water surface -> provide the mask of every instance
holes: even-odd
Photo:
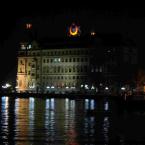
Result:
[[[31,97],[29,98],[13,98],[4,96],[0,98],[0,138],[1,144],[10,145],[8,144],[23,145],[82,145],[90,145],[103,144],[103,145],[111,143],[122,144],[128,141],[144,142],[145,138],[145,110],[140,111],[136,110],[133,112],[129,112],[124,109],[119,110],[118,104],[114,101],[108,98],[98,99],[79,99],[75,100],[69,99],[53,99],[55,98],[48,99],[36,98]]]

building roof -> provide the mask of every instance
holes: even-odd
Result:
[[[96,35],[92,36],[89,34],[88,34],[84,36],[75,37],[71,37],[51,38],[46,37],[44,38],[39,39],[41,40],[36,40],[37,43],[39,47],[35,48],[38,49],[38,48],[45,49],[50,49],[54,48],[54,49],[71,48],[85,48],[108,47],[116,47],[129,46],[133,46],[134,44],[132,40],[128,38],[124,38],[120,33],[96,33]]]

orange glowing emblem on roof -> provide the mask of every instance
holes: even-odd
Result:
[[[76,25],[73,23],[69,28],[69,35],[72,36],[76,36],[80,34],[80,27]]]

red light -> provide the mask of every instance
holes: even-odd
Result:
[[[32,24],[28,23],[26,25],[26,29],[31,29],[32,28]]]

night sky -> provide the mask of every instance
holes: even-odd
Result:
[[[35,22],[39,28],[37,27],[40,35],[47,35],[44,33],[58,37],[59,36],[64,35],[66,27],[73,21],[75,21],[79,23],[83,31],[88,31],[92,29],[98,32],[120,32],[132,38],[135,42],[140,53],[139,59],[140,65],[144,67],[145,57],[145,46],[144,42],[145,38],[145,14],[144,5],[135,3],[132,3],[128,5],[124,2],[117,2],[114,6],[110,1],[106,3],[105,1],[100,4],[96,1],[96,3],[94,2],[68,1],[68,3],[61,3],[64,1],[54,1],[50,3],[39,2],[21,1],[16,5],[14,3],[7,5],[7,1],[1,5],[0,14],[1,21],[0,26],[0,45],[1,53],[0,62],[2,67],[0,79],[1,80],[7,76],[11,71],[14,67],[16,62],[16,54],[17,46],[16,46],[19,41],[21,37],[21,32],[23,27],[22,23],[28,20]],[[45,23],[45,26],[42,30],[43,25],[40,20],[42,18],[43,20],[47,19],[47,23]],[[44,29],[47,28],[47,30]]]

